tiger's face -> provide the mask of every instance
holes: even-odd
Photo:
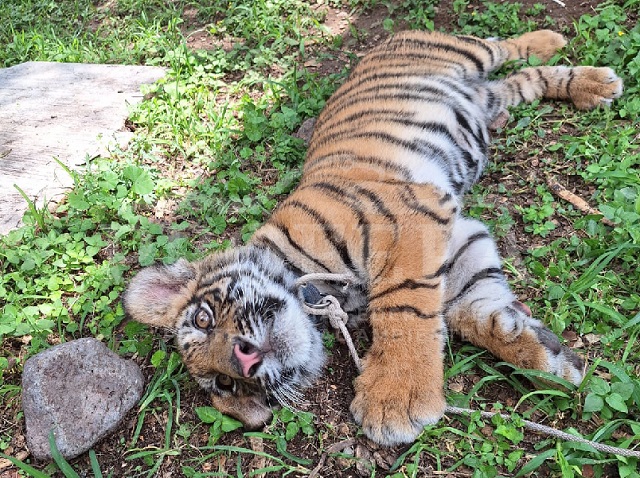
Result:
[[[291,405],[301,400],[301,390],[310,385],[320,374],[324,361],[322,338],[314,320],[305,313],[295,287],[295,277],[276,256],[265,250],[243,248],[210,256],[195,264],[182,260],[170,266],[156,266],[142,270],[131,282],[125,293],[123,301],[127,315],[137,321],[172,330],[176,337],[177,346],[190,373],[209,394],[215,408],[242,421],[247,428],[259,428],[270,420],[272,404]]]

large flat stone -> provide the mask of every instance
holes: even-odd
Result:
[[[84,338],[58,345],[32,357],[25,363],[22,382],[23,388],[22,400],[25,420],[27,445],[33,457],[39,460],[51,460],[49,434],[53,431],[58,449],[67,458],[73,458],[88,450],[97,442],[115,429],[127,413],[139,400],[144,389],[144,378],[139,368],[134,362],[121,358],[96,339]]]
[[[55,157],[72,169],[81,168],[85,165],[87,156],[91,158],[103,153],[106,145],[122,139],[116,135],[123,130],[129,106],[142,100],[140,85],[156,81],[164,75],[165,70],[157,67],[58,63],[49,62],[30,62],[0,70],[0,235],[18,226],[28,205],[15,188],[16,183],[41,208],[47,201],[58,198],[72,183],[72,179],[53,158]]]

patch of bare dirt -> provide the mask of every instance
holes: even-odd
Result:
[[[521,12],[525,12],[539,4],[545,5],[545,9],[541,14],[536,17],[530,17],[524,16],[523,19],[527,19],[531,18],[539,21],[543,20],[546,15],[554,20],[555,24],[554,29],[562,31],[571,26],[576,19],[585,14],[594,14],[597,6],[600,2],[596,2],[584,0],[578,1],[566,0],[560,3],[550,0],[517,0],[522,6]],[[446,31],[450,31],[458,27],[458,17],[450,7],[437,7],[434,22],[436,29],[444,28]],[[475,10],[483,11],[484,7],[480,1],[472,1],[467,5],[467,9],[470,13]]]

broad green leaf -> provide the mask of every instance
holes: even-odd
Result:
[[[499,435],[503,436],[512,442],[512,443],[517,444],[523,440],[524,436],[522,432],[514,426],[510,424],[502,424],[497,426],[495,433]]]
[[[604,401],[603,401],[602,397],[594,393],[589,393],[585,399],[583,411],[587,413],[596,412],[601,411],[604,405]]]
[[[615,410],[625,413],[628,413],[628,408],[626,404],[624,399],[617,393],[612,393],[604,398],[608,405]]]
[[[285,435],[285,440],[289,441],[295,437],[299,430],[299,425],[294,421],[292,421],[287,424]]]
[[[154,182],[146,171],[142,171],[144,172],[134,181],[132,188],[135,193],[142,196],[149,194],[154,190],[155,186]]]
[[[81,211],[85,211],[91,206],[81,195],[81,193],[72,193],[67,197],[67,202],[71,208]]]
[[[123,169],[123,175],[132,182],[132,188],[133,192],[139,195],[144,195],[149,194],[153,191],[155,184],[146,170],[137,166],[129,166]]]
[[[243,426],[242,422],[223,414],[221,414],[221,428],[223,432],[229,432],[237,429]]]
[[[153,243],[141,244],[138,251],[139,256],[138,260],[140,265],[144,267],[153,264],[155,260],[157,252],[157,245]]]
[[[611,385],[612,392],[616,393],[621,396],[622,399],[626,401],[631,397],[634,391],[635,385],[632,383],[628,383],[616,382]]]
[[[215,422],[221,419],[222,415],[218,410],[212,407],[198,407],[194,409],[196,413],[202,422],[210,424]]]
[[[280,420],[284,423],[290,422],[290,421],[294,420],[295,416],[294,412],[287,408],[283,408],[280,412],[279,416]]]
[[[165,358],[166,356],[166,352],[162,350],[158,350],[152,355],[151,360],[151,364],[155,367],[157,368],[162,362]]]
[[[609,393],[610,389],[609,383],[599,377],[593,377],[590,383],[590,389],[595,393],[603,396]]]

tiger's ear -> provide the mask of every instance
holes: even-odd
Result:
[[[136,321],[158,327],[171,328],[175,327],[176,311],[179,305],[189,300],[195,286],[196,271],[194,265],[181,258],[174,264],[167,266],[161,265],[151,266],[141,270],[131,281],[123,295],[122,301],[126,315]]]

